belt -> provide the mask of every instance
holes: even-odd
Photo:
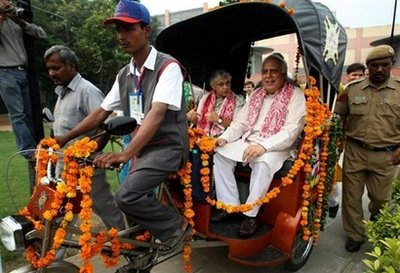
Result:
[[[15,69],[22,70],[26,70],[26,66],[24,65],[21,65],[17,66],[0,66],[0,69]]]
[[[394,145],[383,147],[378,148],[376,147],[372,147],[372,146],[361,141],[356,139],[350,138],[347,139],[349,140],[368,150],[375,151],[393,151],[399,148],[400,148],[400,144]]]

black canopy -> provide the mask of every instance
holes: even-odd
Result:
[[[321,4],[306,0],[287,1],[287,8],[294,8],[294,16],[290,15],[276,3],[251,2],[232,4],[177,23],[163,30],[157,37],[156,46],[159,50],[170,54],[179,60],[188,71],[194,84],[201,86],[206,83],[211,73],[216,69],[223,68],[230,72],[233,76],[232,83],[233,90],[241,90],[245,76],[252,42],[264,39],[275,37],[292,33],[296,33],[299,41],[299,45],[311,69],[311,74],[320,74],[333,88],[338,89],[344,61],[347,39],[345,31],[328,8]]]

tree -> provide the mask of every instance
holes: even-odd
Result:
[[[103,26],[103,21],[114,13],[115,7],[119,0],[73,0],[75,1],[61,0],[57,1],[51,0],[32,0],[32,4],[34,15],[34,22],[43,27],[48,35],[48,40],[37,40],[37,60],[41,90],[43,99],[42,103],[51,108],[53,107],[56,99],[54,92],[54,86],[47,74],[43,60],[43,55],[46,49],[55,44],[62,44],[68,46],[75,52],[79,59],[79,72],[86,78],[97,86],[105,93],[109,91],[120,68],[124,66],[129,60],[131,56],[122,51],[116,38],[116,32],[112,26],[108,27]],[[153,17],[152,24],[153,33],[150,39],[153,43],[158,34],[160,22]]]

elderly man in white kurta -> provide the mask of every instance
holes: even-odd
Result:
[[[238,188],[234,175],[234,166],[239,162],[248,163],[252,170],[250,179],[249,194],[246,203],[252,203],[266,194],[273,178],[274,173],[282,167],[284,161],[289,157],[290,151],[296,148],[296,141],[304,126],[304,120],[306,112],[305,96],[302,90],[291,83],[287,78],[287,63],[277,54],[272,54],[263,61],[262,68],[262,75],[263,87],[255,90],[238,115],[227,129],[217,140],[218,147],[214,159],[215,164],[214,169],[217,197],[222,202],[229,205],[240,205]],[[244,219],[239,230],[239,234],[244,237],[249,237],[256,231],[257,227],[256,217],[260,207],[258,206],[250,211],[244,213]],[[226,212],[222,211],[212,218],[215,222],[227,218]]]

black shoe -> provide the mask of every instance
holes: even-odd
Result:
[[[180,245],[191,235],[192,227],[185,218],[183,218],[179,228],[165,241],[161,243],[163,244],[158,248],[158,253],[162,255],[166,255],[171,253],[175,251],[176,248]]]
[[[328,210],[328,214],[330,218],[335,218],[337,215],[339,207],[339,204],[336,204],[338,205],[332,207],[330,206]]]
[[[256,217],[251,217],[245,216],[245,217],[240,227],[239,231],[239,235],[246,238],[252,236],[255,232],[258,226],[257,223]]]
[[[379,214],[373,214],[375,215],[371,215],[369,220],[373,222],[377,220],[379,218]]]
[[[361,246],[363,243],[363,241],[356,241],[349,239],[346,241],[345,248],[348,252],[356,252],[360,250]]]
[[[211,220],[215,222],[221,222],[227,220],[229,218],[229,214],[225,211],[223,210],[219,210],[219,211],[215,213],[215,214],[211,216]]]

